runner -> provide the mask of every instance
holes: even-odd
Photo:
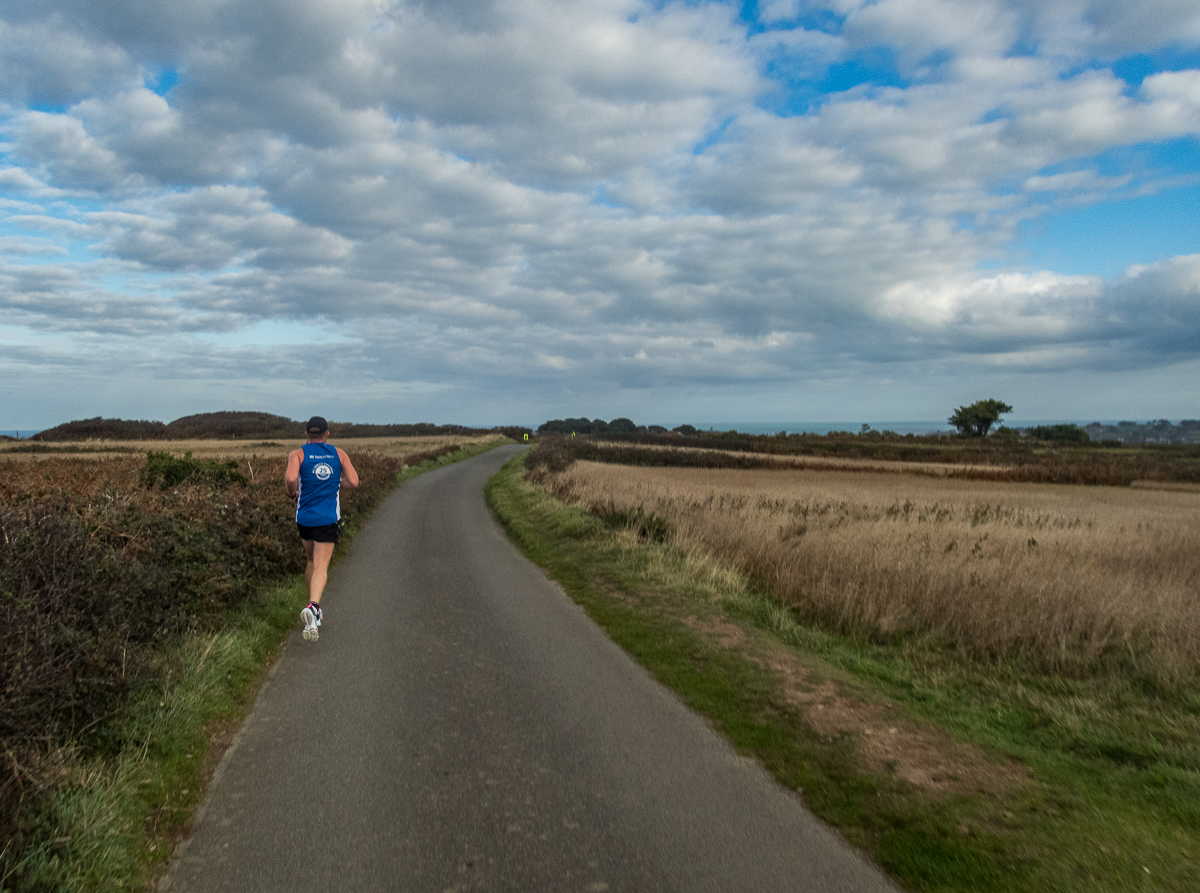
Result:
[[[340,487],[343,480],[352,487],[359,486],[358,476],[347,454],[342,449],[328,445],[329,431],[326,419],[315,415],[306,423],[307,443],[289,454],[284,483],[289,497],[296,505],[296,522],[307,556],[306,575],[309,593],[309,603],[300,613],[305,625],[303,636],[308,641],[317,641],[322,617],[320,601],[327,579],[328,566],[337,541],[340,518]]]

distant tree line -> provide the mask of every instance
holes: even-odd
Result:
[[[693,435],[699,433],[695,427],[687,424],[681,425],[669,430],[661,425],[640,426],[628,418],[620,417],[607,422],[600,418],[592,419],[582,417],[550,420],[537,427],[537,434],[587,434],[618,435],[641,434],[672,434]]]
[[[1176,425],[1167,420],[1138,423],[1124,420],[1117,425],[1106,425],[1096,422],[1083,426],[1069,423],[1012,428],[1000,424],[1003,414],[1012,412],[1012,406],[998,399],[987,399],[965,406],[959,406],[948,420],[961,436],[1005,442],[1036,441],[1067,446],[1102,442],[1200,444],[1200,421],[1185,420]],[[673,435],[686,437],[736,439],[753,436],[734,431],[720,432],[702,430],[687,424],[668,429],[659,425],[640,425],[623,416],[610,421],[580,417],[548,420],[537,428],[537,434],[594,435],[623,438],[635,435]],[[889,431],[879,432],[864,424],[859,432],[830,432],[823,437],[835,439],[897,439],[902,436]],[[947,436],[934,434],[926,437],[935,439]],[[915,435],[904,435],[905,440],[913,440]],[[803,435],[810,439],[821,435]]]
[[[304,439],[304,422],[264,412],[226,411],[186,416],[166,424],[159,421],[131,420],[98,417],[64,423],[36,434],[32,439],[40,441],[122,440],[243,439]],[[455,425],[436,425],[428,423],[402,424],[365,424],[329,422],[332,437],[399,437],[501,433],[520,441],[531,429],[519,426],[508,426],[486,429]]]
[[[608,422],[598,418],[591,420],[585,417],[549,420],[537,428],[537,434],[629,434],[642,432],[646,431],[628,418],[616,418]]]
[[[1176,425],[1165,419],[1142,423],[1131,421],[1121,421],[1114,426],[1095,422],[1083,427],[1092,439],[1100,441],[1107,440],[1128,443],[1165,443],[1188,444],[1200,443],[1200,420],[1182,420]]]
[[[1074,443],[1078,444],[1090,442],[1091,438],[1087,431],[1075,424],[1059,424],[1047,426],[1038,426],[1022,429],[1020,433],[1031,439],[1067,444]]]
[[[1021,438],[1065,444],[1085,444],[1090,442],[1155,443],[1200,444],[1200,420],[1183,420],[1177,426],[1165,419],[1143,423],[1123,420],[1116,425],[1107,425],[1097,422],[1082,427],[1074,424],[1059,424],[1015,429],[999,426],[994,436],[1010,440]],[[1002,414],[1012,412],[1011,406],[999,400],[987,398],[970,405],[958,407],[948,421],[963,435],[985,437],[991,432],[992,427],[999,424]]]

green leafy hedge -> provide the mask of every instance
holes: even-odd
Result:
[[[142,486],[167,488],[174,487],[190,479],[200,480],[219,485],[235,483],[245,484],[249,481],[240,471],[238,463],[234,460],[223,461],[193,459],[190,450],[181,458],[166,452],[152,452],[147,452],[147,462],[139,477]]]

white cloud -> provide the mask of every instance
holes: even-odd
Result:
[[[940,49],[966,55],[1001,56],[1011,46],[1018,33],[1018,22],[1015,12],[1002,3],[985,0],[881,0],[876,3],[859,8],[847,17],[845,29],[848,38],[857,44],[894,46],[911,64],[915,64]]]
[[[1109,59],[1123,55],[1157,49],[1165,45],[1200,46],[1200,10],[1189,0],[1146,0],[1133,4],[1116,0],[1057,0],[1053,3],[1022,0],[1022,6],[1031,23],[1033,34],[1046,54],[1063,58],[1100,56]]]
[[[236,187],[208,187],[146,203],[148,214],[101,212],[86,215],[90,224],[107,235],[95,247],[106,254],[156,270],[221,270],[230,266],[253,266],[266,270],[285,268],[299,273],[347,258],[352,250],[348,241],[326,230],[312,227],[272,210],[262,191]]]
[[[88,3],[19,4],[0,29],[0,176],[5,323],[90,344],[92,335],[138,340],[141,367],[163,377],[187,360],[218,381],[297,376],[293,358],[253,337],[294,323],[335,332],[348,382],[428,393],[511,384],[510,393],[629,393],[649,388],[773,387],[799,380],[867,380],[862,369],[969,360],[1012,370],[1088,364],[1116,349],[1139,367],[1196,352],[1195,260],[1185,258],[1134,269],[1118,282],[1026,269],[980,274],[980,262],[1001,257],[1020,222],[1071,203],[1167,188],[1181,172],[1095,158],[1200,132],[1200,72],[1152,72],[1135,91],[1092,53],[1187,44],[1197,17],[1188,5],[1155,3],[1153,28],[1116,3],[918,0],[823,4],[846,19],[832,34],[790,25],[809,8],[784,0],[760,6],[761,32],[738,19],[738,4],[652,4],[629,0],[464,2]],[[868,82],[832,94],[819,91],[827,70],[876,46],[901,67],[891,87]],[[159,71],[178,72],[178,84],[164,97],[152,89]]]
[[[10,155],[36,173],[36,178],[69,192],[80,194],[113,193],[119,195],[138,190],[144,183],[143,176],[129,170],[125,160],[87,132],[81,121],[69,115],[33,111],[14,116],[7,129],[11,135]]]
[[[52,14],[46,19],[14,23],[0,20],[0,101],[21,105],[65,105],[84,97],[97,89],[128,87],[140,83],[137,68],[124,48],[107,40],[73,30],[66,25],[65,17]]]
[[[1023,190],[1030,192],[1049,192],[1084,191],[1107,192],[1126,184],[1129,180],[1129,176],[1117,177],[1102,177],[1094,170],[1082,170],[1050,175],[1029,177],[1022,185]]]
[[[42,239],[11,237],[0,237],[0,254],[16,256],[28,256],[32,257],[49,256],[61,256],[67,253],[65,249],[51,241],[46,239]]]

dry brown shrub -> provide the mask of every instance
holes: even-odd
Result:
[[[164,440],[151,442],[102,440],[35,444],[43,452],[25,452],[31,445],[26,441],[0,442],[0,461],[25,462],[44,461],[47,457],[92,460],[112,457],[114,450],[127,451],[123,457],[142,464],[147,450],[166,451],[179,456],[191,451],[196,459],[253,459],[286,461],[287,453],[303,444],[303,438],[282,439],[192,440]],[[332,438],[331,443],[344,449],[352,456],[369,453],[400,458],[446,447],[478,443],[493,439],[497,435],[430,435],[409,437]]]
[[[838,630],[885,639],[914,634],[933,634],[977,657],[1025,657],[1054,672],[1090,673],[1119,667],[1165,683],[1194,675],[1200,663],[1200,493],[1017,484],[815,470],[716,470],[677,468],[643,468],[579,462],[562,472],[540,474],[543,488],[599,513],[640,508],[665,520],[676,544],[701,548],[742,571],[806,617]]]

